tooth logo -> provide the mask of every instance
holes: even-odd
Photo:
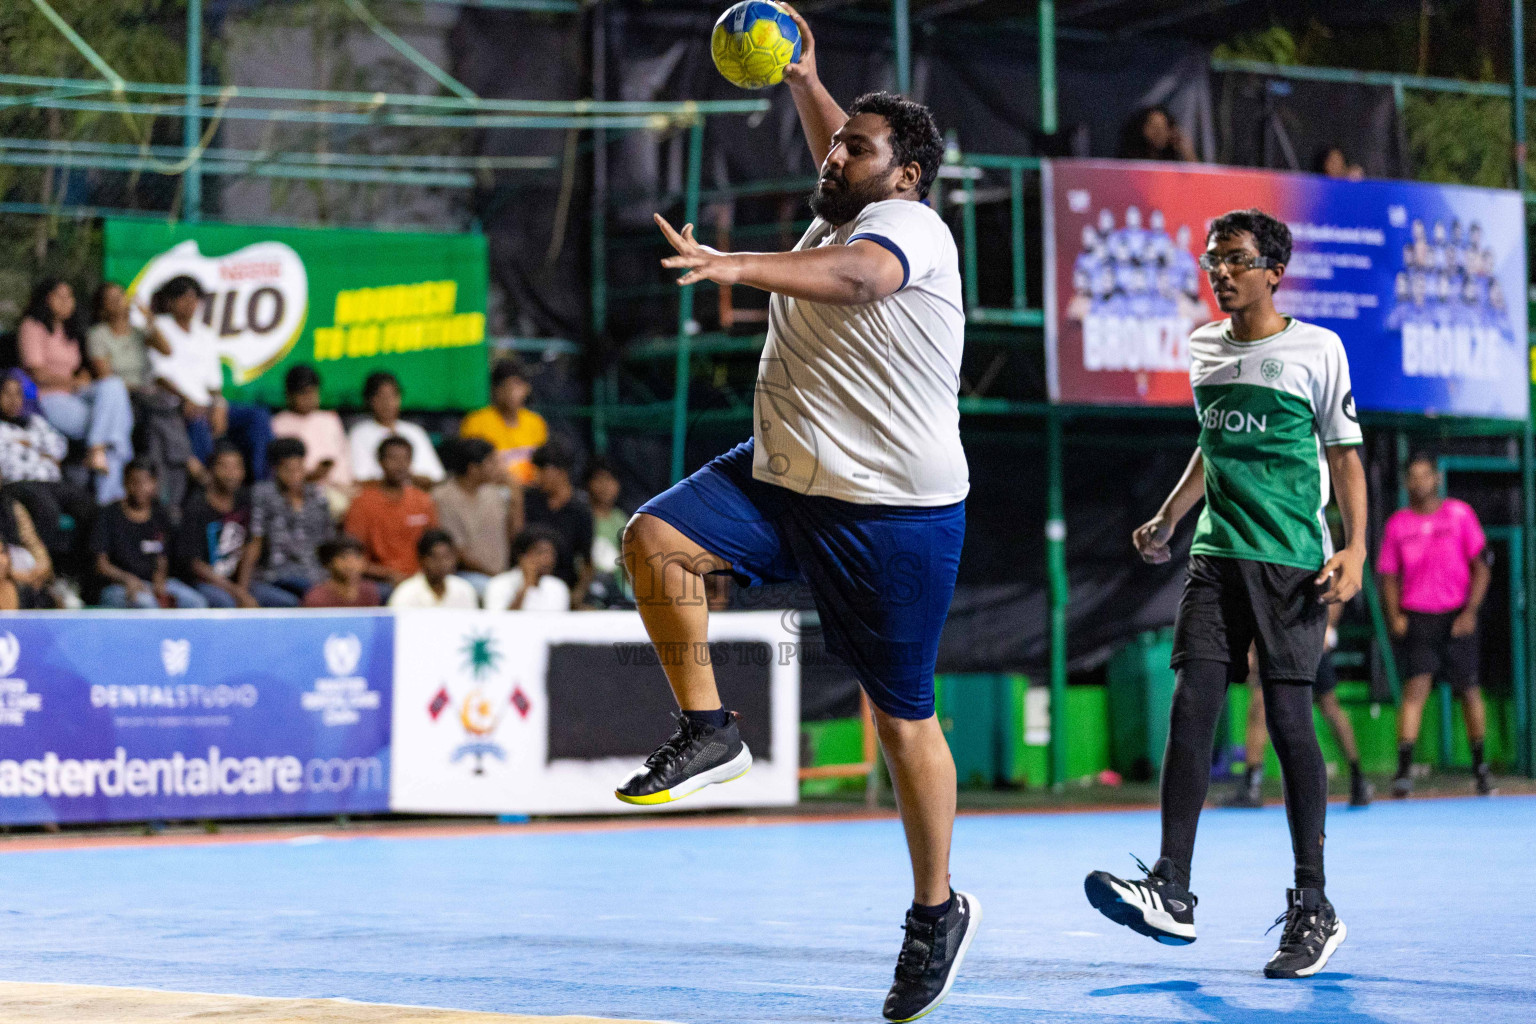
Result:
[[[20,650],[20,644],[16,637],[11,632],[7,631],[0,638],[0,677],[9,677],[15,670],[19,660]]]
[[[323,651],[327,666],[333,677],[344,677],[352,675],[360,660],[361,644],[357,635],[349,633],[344,635],[331,634],[325,641]]]
[[[301,334],[308,312],[308,276],[301,258],[290,246],[277,242],[259,242],[219,257],[203,256],[196,240],[187,240],[151,259],[128,288],[129,299],[146,304],[159,287],[174,276],[189,275],[199,282],[209,297],[200,310],[200,319],[216,332],[221,360],[230,367],[235,385],[244,385],[258,378],[286,355]]]
[[[163,639],[161,646],[161,656],[163,666],[168,676],[177,677],[185,675],[190,667],[191,643],[186,639]]]

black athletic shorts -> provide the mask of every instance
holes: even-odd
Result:
[[[1321,658],[1316,676],[1313,683],[1313,689],[1314,701],[1337,689],[1338,678],[1331,651],[1325,651]]]
[[[1448,682],[1456,693],[1462,693],[1479,683],[1480,642],[1477,630],[1467,637],[1452,637],[1451,629],[1458,612],[1435,614],[1407,611],[1408,629],[1405,637],[1395,645],[1400,674],[1406,679],[1422,675],[1430,675]]]
[[[1248,674],[1247,652],[1251,643],[1256,646],[1261,680],[1314,683],[1324,650],[1327,625],[1327,607],[1318,600],[1315,571],[1250,560],[1194,555],[1190,559],[1186,584],[1177,615],[1171,665],[1175,670],[1188,660],[1209,660],[1227,663],[1231,682],[1241,682]]]

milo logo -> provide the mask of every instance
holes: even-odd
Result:
[[[287,354],[303,329],[308,309],[308,278],[302,259],[290,246],[277,242],[259,242],[219,257],[203,256],[196,240],[187,240],[151,259],[128,288],[129,300],[146,303],[160,286],[176,275],[188,275],[197,280],[208,296],[199,314],[202,322],[215,332],[221,361],[231,369],[234,385],[243,385],[261,376]]]
[[[1258,416],[1235,409],[1210,408],[1201,413],[1200,419],[1202,428],[1209,430],[1220,430],[1231,433],[1267,432],[1267,413]]]

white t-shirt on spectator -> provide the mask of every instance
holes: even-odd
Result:
[[[881,246],[897,257],[905,271],[901,288],[886,297],[854,306],[819,303],[773,294],[770,299],[767,342],[761,357],[754,401],[754,478],[802,493],[868,505],[941,506],[960,502],[968,493],[968,472],[959,432],[958,392],[965,319],[957,250],[950,231],[938,214],[920,202],[898,199],[870,203],[849,223],[835,227],[818,217],[795,247],[797,251],[862,241]]]
[[[547,574],[542,577],[537,585],[529,589],[524,598],[521,611],[570,611],[570,589],[564,581],[553,575]],[[507,611],[523,586],[523,571],[519,566],[491,578],[486,587],[483,606],[488,610]]]
[[[148,349],[150,377],[167,381],[184,397],[199,407],[208,407],[222,394],[223,380],[221,361],[218,352],[216,337],[212,329],[194,317],[189,330],[183,330],[172,316],[163,314],[155,317],[155,325],[172,349],[169,356],[153,348]]]
[[[433,608],[474,609],[479,606],[476,592],[469,582],[455,575],[446,576],[444,594],[440,599],[432,590],[423,574],[419,573],[401,582],[391,593],[388,602],[389,608]]]
[[[377,456],[379,444],[390,435],[400,436],[411,444],[413,456],[411,469],[412,475],[439,482],[445,478],[445,471],[426,431],[419,426],[403,419],[397,419],[392,429],[383,426],[370,416],[353,425],[348,434],[354,479],[360,482],[381,479],[383,474]]]

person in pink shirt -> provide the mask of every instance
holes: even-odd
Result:
[[[1405,476],[1410,505],[1394,513],[1386,523],[1378,565],[1389,628],[1399,644],[1397,659],[1406,676],[1398,725],[1399,763],[1392,793],[1399,798],[1412,794],[1411,763],[1426,700],[1436,675],[1443,674],[1462,702],[1478,793],[1493,793],[1490,769],[1484,758],[1485,712],[1478,679],[1479,662],[1478,615],[1492,576],[1484,556],[1485,536],[1474,510],[1461,500],[1442,497],[1439,467],[1432,456],[1420,454],[1410,459]]]
[[[121,377],[111,376],[93,380],[84,361],[78,332],[74,327],[76,299],[71,285],[57,279],[44,279],[35,287],[18,331],[18,346],[21,365],[37,385],[39,408],[47,422],[69,438],[85,442],[88,447],[87,465],[95,474],[96,501],[104,506],[124,498],[123,469],[133,456],[132,435],[134,421],[129,393]]]
[[[271,424],[274,437],[294,437],[305,443],[308,481],[319,485],[324,491],[333,516],[343,516],[353,496],[354,487],[347,436],[339,416],[334,411],[321,409],[321,379],[317,371],[309,364],[297,364],[288,370],[285,380],[286,409],[273,416]]]

